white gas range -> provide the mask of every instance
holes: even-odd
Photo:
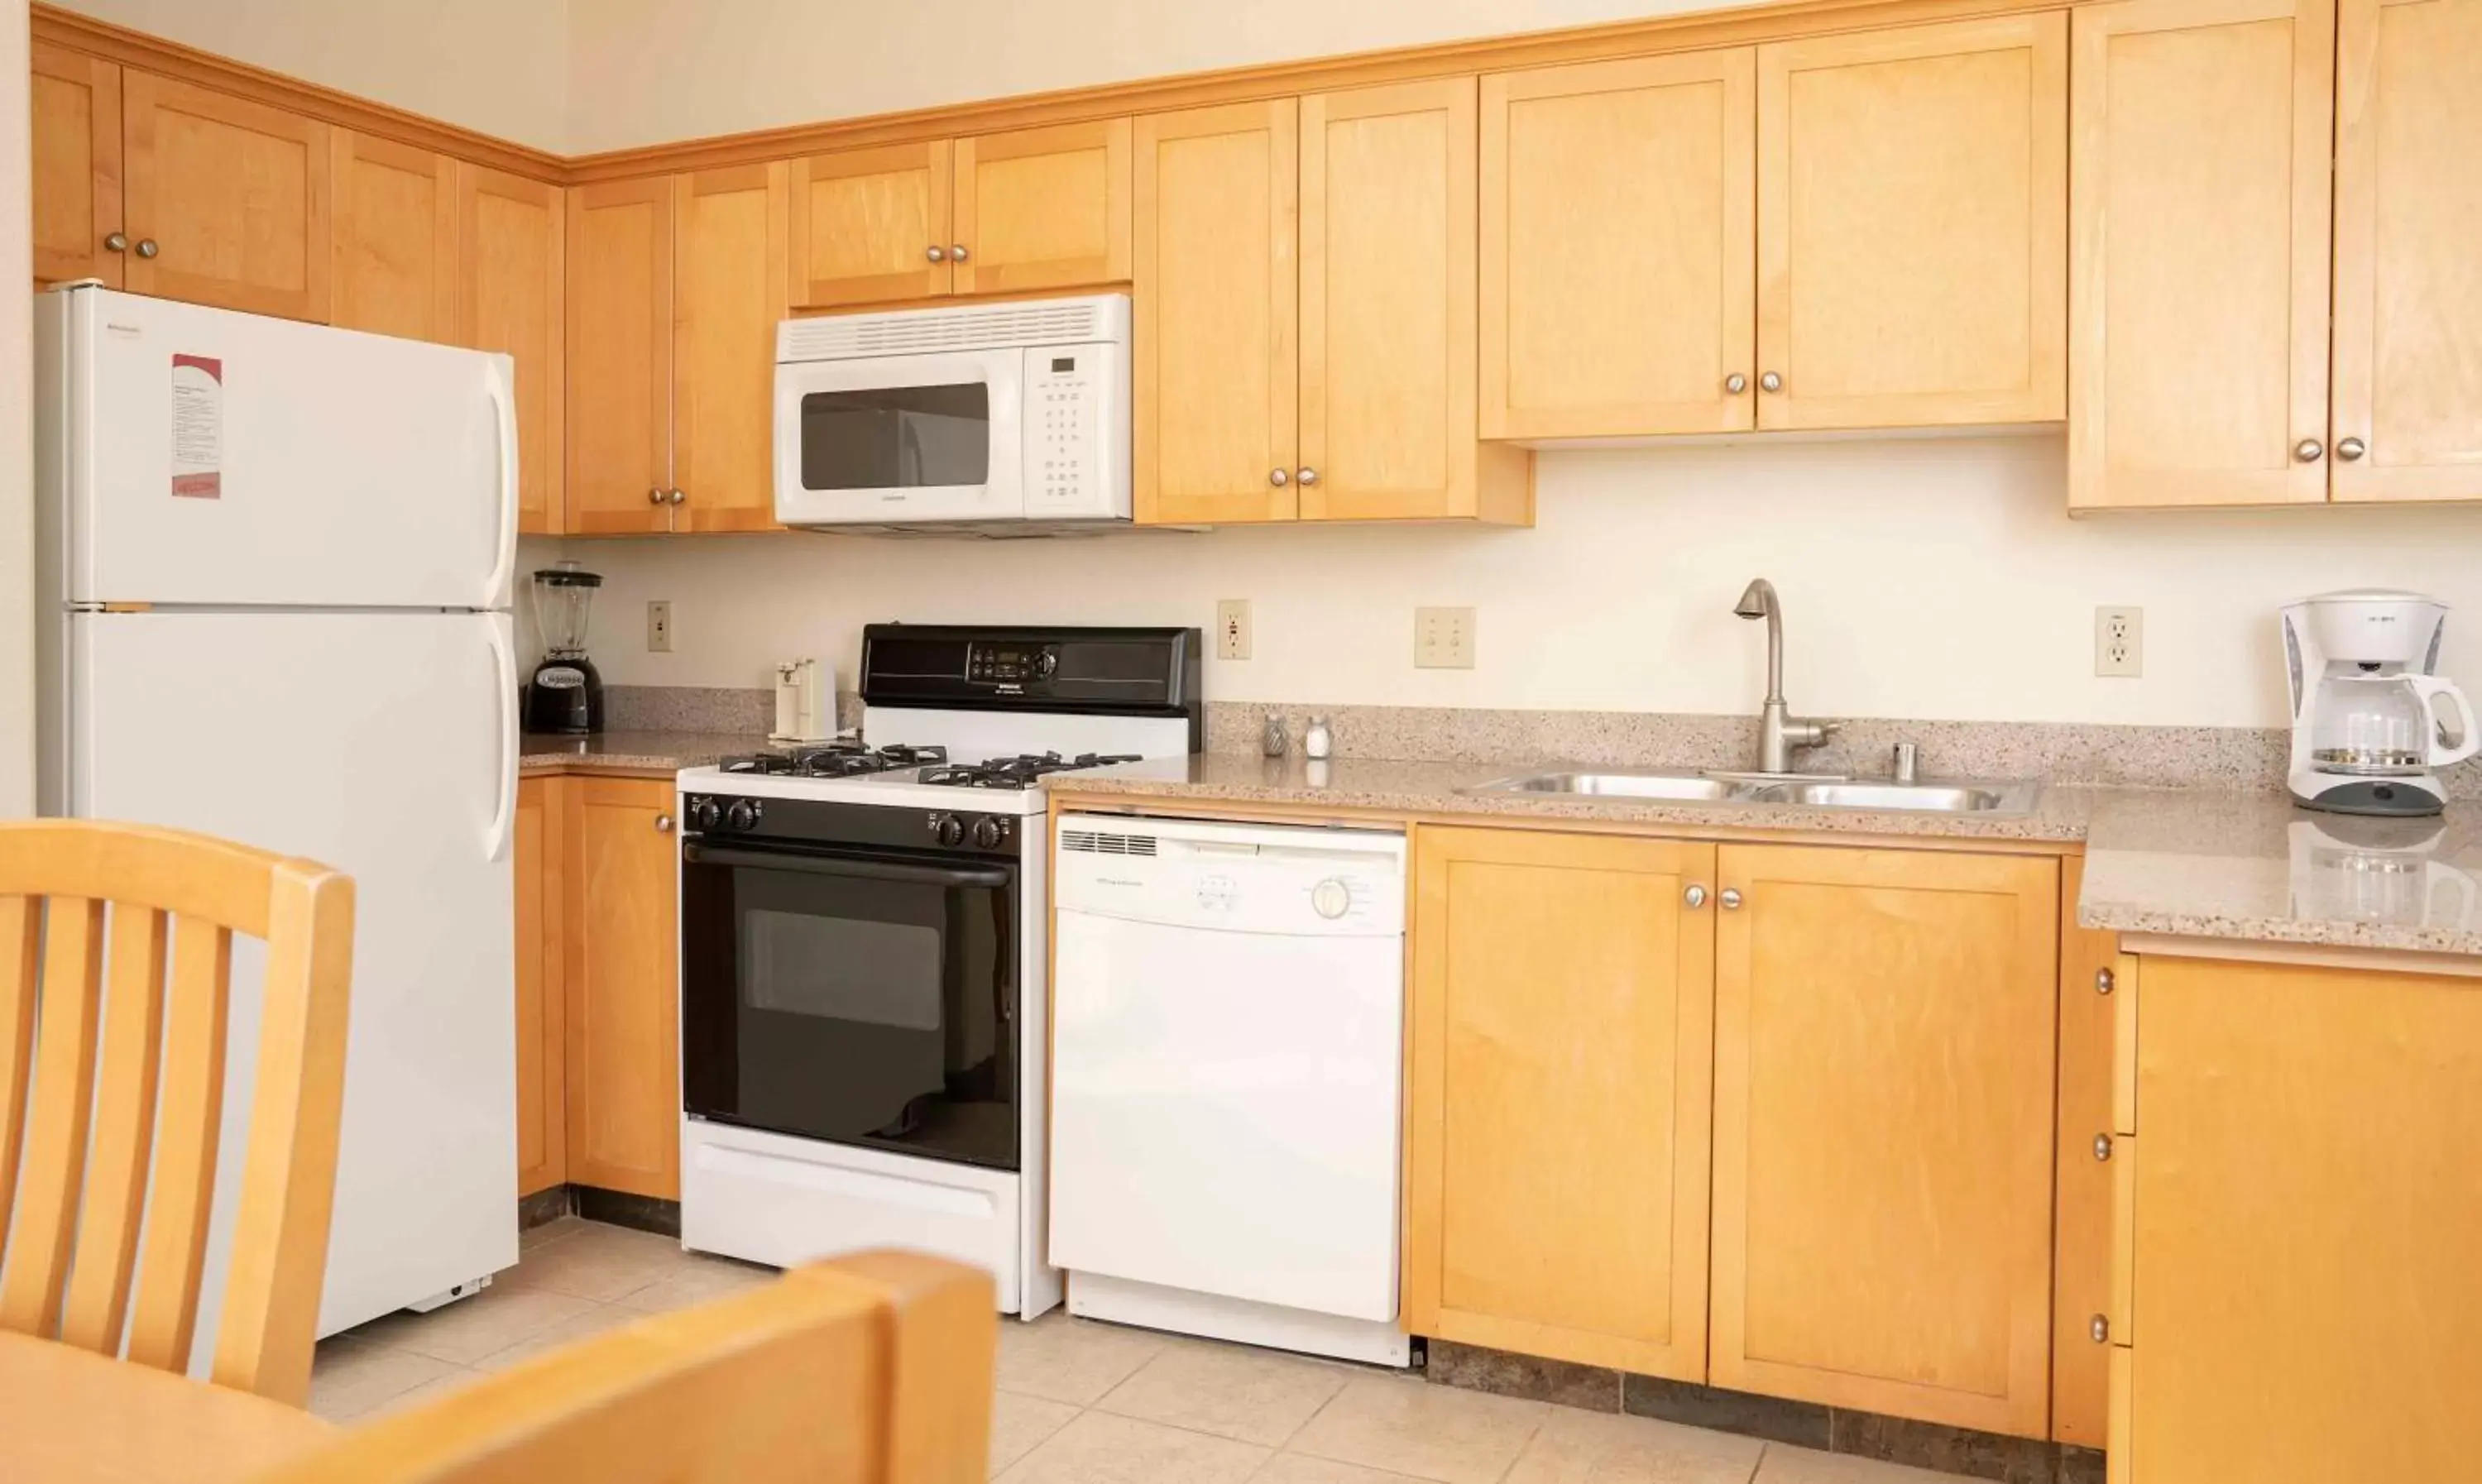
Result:
[[[980,1263],[995,1274],[1000,1311],[1033,1317],[1061,1302],[1062,1277],[1046,1260],[1044,1079],[1046,943],[1043,776],[1066,769],[1193,753],[1201,741],[1199,629],[937,627],[885,624],[864,631],[861,738],[681,771],[682,1230],[685,1246],[781,1266],[877,1245],[911,1247]]]

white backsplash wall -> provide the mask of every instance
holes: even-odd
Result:
[[[1219,597],[1252,601],[1254,658],[1206,664],[1210,700],[1677,712],[1755,712],[1763,688],[1764,627],[1729,613],[1748,578],[1770,576],[1786,607],[1787,696],[1806,715],[2278,727],[2286,717],[2274,609],[2288,598],[2353,585],[2408,586],[2454,603],[2443,665],[2469,689],[2482,690],[2482,511],[2350,509],[2066,517],[2061,436],[1709,444],[1540,454],[1537,528],[1396,527],[1274,528],[1002,543],[785,535],[526,543],[521,572],[566,551],[607,576],[594,614],[592,654],[609,683],[760,687],[777,658],[817,655],[852,689],[862,623],[877,621],[1193,624],[1210,630]],[[1477,609],[1477,665],[1471,672],[1413,669],[1413,608],[1464,604]],[[2093,676],[2095,607],[2132,603],[2144,608],[2144,677]],[[645,602],[673,603],[674,652],[645,651]]]

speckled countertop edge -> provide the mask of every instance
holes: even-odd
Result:
[[[764,750],[768,744],[764,734],[647,729],[618,729],[582,737],[528,735],[521,738],[519,774],[525,776],[569,773],[672,773],[687,767],[709,765],[724,756]]]

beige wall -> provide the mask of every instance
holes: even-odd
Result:
[[[35,787],[32,561],[33,528],[30,403],[31,354],[30,297],[23,291],[0,297],[0,819],[32,813]],[[24,0],[0,0],[0,200],[29,200],[27,6]],[[28,212],[22,208],[0,216],[0,281],[25,286],[32,277]]]
[[[60,0],[69,10],[512,141],[552,150],[565,147],[568,132],[568,0]]]

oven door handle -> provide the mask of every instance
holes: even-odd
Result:
[[[963,888],[1002,888],[1010,885],[1010,873],[999,868],[919,865],[866,858],[848,858],[804,852],[719,848],[692,842],[683,846],[683,859],[690,863],[793,870],[871,880]]]

